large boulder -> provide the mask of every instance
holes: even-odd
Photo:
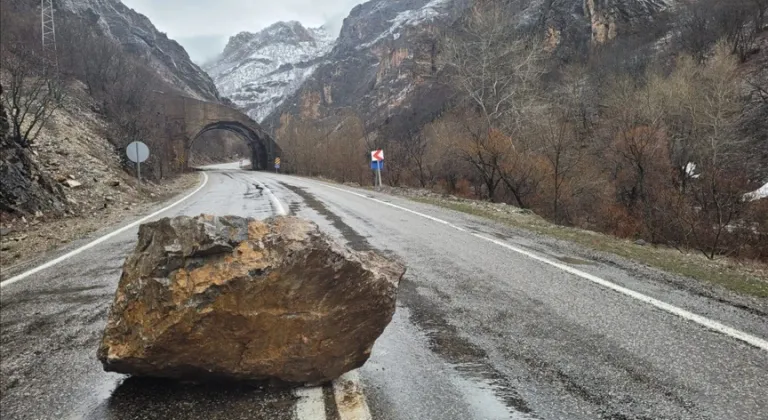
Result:
[[[266,380],[294,383],[319,383],[328,381],[361,366],[367,361],[374,343],[391,320],[395,310],[398,284],[405,271],[404,266],[373,253],[357,253],[337,244],[310,222],[292,217],[270,219],[265,222],[232,216],[218,217],[203,215],[162,220],[141,226],[136,250],[127,259],[98,354],[106,370],[135,375],[197,380],[203,379]]]

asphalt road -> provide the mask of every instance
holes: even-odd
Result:
[[[229,214],[265,218],[283,211],[310,219],[354,249],[374,249],[403,261],[408,267],[394,320],[375,346],[371,360],[358,372],[374,420],[425,419],[447,420],[484,419],[768,419],[768,349],[759,347],[768,339],[768,303],[734,304],[728,296],[698,293],[655,271],[497,225],[478,218],[385,195],[300,178],[240,171],[230,165],[206,172],[210,182],[192,197],[162,215]],[[124,259],[135,243],[136,228],[132,228],[64,261],[2,288],[0,303],[0,369],[0,417],[4,419],[348,419],[337,413],[331,385],[318,391],[325,410],[304,405],[301,392],[237,387],[224,388],[131,379],[103,372],[94,355]],[[33,267],[25,267],[14,273],[4,273],[4,280]]]

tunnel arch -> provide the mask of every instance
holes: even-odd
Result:
[[[199,130],[190,140],[189,145],[188,155],[195,143],[206,133],[217,130],[223,130],[236,134],[245,140],[248,144],[251,150],[251,160],[254,170],[265,170],[269,169],[270,161],[273,156],[279,156],[278,151],[274,150],[274,143],[261,137],[257,132],[239,121],[218,121],[206,125]]]
[[[234,133],[244,139],[250,147],[255,170],[271,170],[274,159],[280,157],[282,152],[279,146],[266,130],[247,115],[241,111],[218,102],[206,101],[168,92],[154,91],[161,105],[165,128],[165,135],[168,141],[169,156],[178,161],[184,169],[188,168],[191,149],[200,136],[208,132],[216,130],[224,130]]]

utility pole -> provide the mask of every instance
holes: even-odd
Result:
[[[41,0],[41,14],[42,36],[42,45],[44,58],[47,62],[46,65],[52,66],[55,74],[58,74],[58,66],[55,29],[54,12],[53,0]]]

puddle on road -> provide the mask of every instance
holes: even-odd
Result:
[[[339,216],[330,211],[326,206],[313,195],[302,188],[284,183],[280,184],[284,186],[304,199],[306,205],[327,219],[341,234],[346,241],[349,247],[357,251],[367,251],[373,249],[365,237],[359,234],[342,220]]]
[[[492,392],[505,406],[511,418],[536,418],[532,416],[533,410],[517,391],[506,377],[489,364],[487,352],[459,335],[457,329],[447,321],[442,311],[438,305],[420,295],[418,291],[418,285],[406,277],[400,284],[399,301],[410,310],[410,321],[424,331],[429,340],[430,349],[455,367],[458,372],[464,375],[467,382],[480,392],[484,390]],[[487,410],[493,407],[484,405]],[[468,390],[473,388],[468,386]]]

